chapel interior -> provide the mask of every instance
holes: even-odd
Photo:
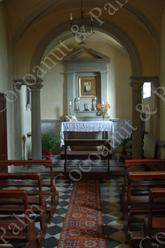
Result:
[[[35,247],[50,248],[92,248],[165,247],[165,118],[165,0],[31,0],[0,0],[0,247],[29,248]],[[33,204],[38,207],[33,211],[26,212]],[[90,222],[95,223],[95,228],[90,226]],[[82,215],[83,211],[89,211],[87,215]],[[91,220],[91,216],[95,216],[95,220]]]

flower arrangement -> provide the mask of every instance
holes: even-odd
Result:
[[[105,103],[98,103],[96,107],[97,109],[97,115],[102,116],[104,120],[104,118],[110,108],[110,104],[108,103],[103,104]]]

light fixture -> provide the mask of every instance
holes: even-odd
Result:
[[[80,20],[76,25],[73,20],[73,16],[71,12],[70,15],[70,29],[73,35],[76,39],[78,41],[81,43],[85,43],[83,42],[88,38],[94,33],[93,28],[93,20],[92,16],[88,15],[84,15],[83,4],[83,0],[81,0],[81,13]]]

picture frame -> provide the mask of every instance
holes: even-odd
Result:
[[[97,80],[96,76],[80,76],[79,79],[79,97],[83,98],[87,98],[96,97],[97,91]]]

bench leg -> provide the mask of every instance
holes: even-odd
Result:
[[[65,157],[64,168],[64,173],[66,173],[67,160]]]
[[[110,172],[110,159],[108,154],[108,172]]]
[[[65,160],[64,165],[64,173],[66,173],[67,159],[67,146],[65,144],[64,151]]]

